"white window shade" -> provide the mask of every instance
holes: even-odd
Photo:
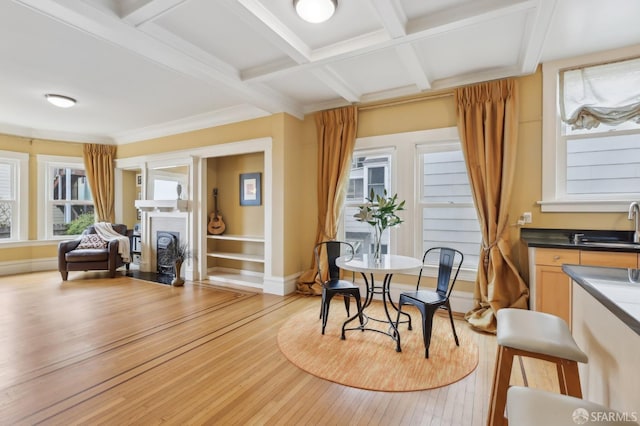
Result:
[[[564,122],[571,125],[573,129],[589,129],[597,127],[601,124],[615,125],[630,121],[640,124],[640,58],[562,71],[559,75],[559,95],[561,117]]]

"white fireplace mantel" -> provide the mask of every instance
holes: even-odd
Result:
[[[159,231],[174,233],[178,236],[178,240],[179,244],[186,244],[189,250],[193,250],[193,242],[189,237],[189,233],[191,217],[191,212],[173,210],[169,211],[161,211],[156,209],[150,211],[142,210],[142,230],[141,235],[142,253],[140,266],[140,270],[144,272],[157,272],[157,236]],[[193,266],[191,261],[183,270],[185,279],[193,280]]]

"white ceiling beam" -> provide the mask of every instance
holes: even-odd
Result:
[[[323,68],[319,68],[311,70],[314,75],[318,79],[344,99],[351,103],[360,101],[360,94],[355,92],[340,76],[335,70],[328,66]]]
[[[131,5],[127,10],[123,10],[121,17],[123,20],[131,25],[136,26],[149,22],[155,19],[185,2],[187,0],[150,0],[142,4]]]
[[[385,30],[380,30],[315,50],[314,50],[311,56],[311,62],[295,65],[291,65],[287,63],[280,61],[251,68],[242,70],[242,74],[243,80],[250,81],[267,81],[277,76],[300,70],[306,70],[364,54],[374,52],[394,45]]]
[[[537,7],[537,0],[475,0],[471,2],[466,2],[460,5],[434,13],[412,21],[407,24],[407,37],[411,40],[423,39],[451,31],[462,29],[469,26],[493,20],[497,18],[514,14]]]
[[[395,48],[398,55],[402,63],[418,88],[418,89],[422,91],[431,89],[431,84],[413,47],[409,43],[400,45]]]
[[[519,60],[521,72],[525,74],[535,72],[539,63],[541,58],[545,40],[549,30],[553,18],[557,0],[538,0],[538,5],[528,16],[523,43],[522,53]]]
[[[334,62],[341,61],[369,53],[411,42],[431,38],[447,32],[462,29],[468,26],[492,20],[496,18],[521,12],[536,7],[536,0],[476,0],[462,4],[457,7],[432,14],[424,18],[408,22],[407,27],[407,35],[399,38],[390,39],[386,31],[377,31],[312,51],[310,63],[293,66],[284,65],[243,70],[242,75],[245,80],[256,81],[267,81],[273,78],[281,77],[289,73],[319,66],[325,66]]]
[[[203,61],[166,44],[137,28],[131,26],[116,17],[106,14],[86,3],[75,0],[15,0],[20,3],[65,24],[126,49],[173,70],[216,86],[223,85],[235,90],[249,102],[268,112],[285,112],[298,117],[303,114],[300,105],[292,100],[279,96],[275,96],[269,91],[256,89],[256,85],[251,86],[243,82],[240,78],[239,72],[230,66],[220,68],[215,66],[214,62],[219,64],[223,61]]]
[[[402,7],[398,2],[398,0],[371,0],[371,5],[375,10],[382,24],[391,38],[399,38],[406,35],[406,30],[407,18]]]
[[[222,3],[231,11],[244,21],[255,31],[299,64],[310,62],[311,48],[307,45],[289,28],[285,25],[276,17],[258,0],[215,0]]]
[[[311,55],[311,62],[331,62],[334,58],[346,59],[379,50],[384,48],[393,46],[395,44],[386,31],[382,30],[375,31],[319,48],[313,51]]]
[[[190,43],[161,26],[151,22],[148,22],[143,25],[139,26],[138,30],[148,34],[162,43],[206,65],[207,67],[231,78],[236,78],[239,74],[236,68],[214,56],[202,49]]]

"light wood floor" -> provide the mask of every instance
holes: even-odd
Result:
[[[124,277],[106,278],[100,273],[70,273],[70,281],[62,282],[57,272],[39,273],[0,277],[0,424],[226,424],[445,425],[481,425],[485,423],[496,349],[495,336],[475,332],[480,356],[479,366],[471,375],[452,385],[429,391],[398,393],[372,392],[342,386],[311,376],[288,362],[278,349],[276,338],[278,328],[295,313],[311,305],[319,305],[319,298],[294,295],[282,297],[216,287],[207,283],[186,283],[185,287],[177,288]],[[524,363],[529,386],[554,389],[554,369],[541,363]],[[513,383],[522,383],[524,377],[514,372]],[[457,327],[468,326],[462,321],[458,321]]]

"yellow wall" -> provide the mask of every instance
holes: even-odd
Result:
[[[257,206],[241,206],[239,200],[240,187],[239,176],[245,173],[259,173],[264,176],[264,152],[219,157],[207,159],[207,202],[210,221],[214,216],[213,188],[217,189],[217,200],[218,214],[225,225],[225,234],[259,236],[264,235],[264,219],[265,215],[264,202]],[[250,243],[209,240],[210,250],[215,251],[241,252],[249,254],[261,254],[263,249],[260,244]],[[262,271],[262,265],[250,262],[241,262],[232,260],[208,258],[208,267],[216,266]],[[266,195],[264,191],[264,184],[261,180],[262,201]],[[218,248],[214,248],[217,244]]]
[[[397,105],[374,107],[369,107],[361,109],[358,116],[358,128],[357,137],[364,137],[388,134],[399,133],[456,126],[455,108],[452,95],[442,94],[435,94],[426,99],[413,101]]]
[[[37,203],[38,189],[37,162],[36,155],[72,156],[77,157],[83,155],[83,145],[79,143],[65,142],[37,139],[33,139],[9,135],[0,134],[0,150],[10,151],[29,154],[29,158],[28,229],[28,240],[37,240]],[[15,261],[56,257],[58,241],[43,245],[31,246],[13,246],[9,248],[0,248],[0,258],[4,261]]]
[[[258,206],[241,206],[239,202],[239,194],[240,190],[239,175],[245,173],[259,173],[264,174],[264,153],[255,153],[212,158],[208,160],[208,176],[212,176],[215,186],[208,187],[208,212],[213,213],[214,209],[212,194],[213,187],[218,189],[218,210],[226,226],[226,232],[230,234],[242,235],[264,235],[264,203]],[[264,185],[261,185],[262,193],[264,198]]]
[[[278,120],[283,114],[277,114],[272,116],[246,121],[169,136],[118,146],[117,158],[126,158],[155,153],[164,153],[174,151],[208,146],[272,136],[272,128],[273,122]]]
[[[533,213],[533,223],[526,226],[534,228],[577,229],[632,230],[632,224],[627,218],[627,213],[568,213],[542,212],[538,203],[542,198],[542,73],[539,69],[536,74],[519,79],[520,99],[520,109],[519,142],[516,165],[516,170],[510,212],[510,221],[513,225],[511,234],[514,259],[523,277],[528,282],[528,270],[526,245],[520,240],[520,228],[514,225],[520,216],[525,210]]]
[[[282,262],[275,264],[272,273],[277,276],[285,276],[305,270],[310,264],[317,223],[316,174],[317,169],[316,154],[317,149],[314,116],[309,114],[303,121],[283,113],[262,118],[124,145],[118,146],[117,157],[122,158],[201,147],[271,136],[273,143],[273,192],[272,197],[274,216],[272,233],[284,237],[275,242],[274,251],[282,254]],[[515,178],[510,211],[510,222],[514,224],[523,211],[533,212],[533,223],[529,226],[538,228],[631,229],[631,224],[624,213],[542,213],[537,203],[541,197],[542,142],[542,74],[539,69],[535,74],[517,79],[519,88],[519,143]],[[370,105],[360,110],[358,137],[370,136],[456,126],[454,98],[444,94],[395,105]],[[82,144],[42,140],[0,135],[0,149],[30,153],[29,239],[36,240],[37,208],[37,177],[36,154],[82,156]],[[54,256],[57,243],[45,246],[0,249],[1,258],[15,260]],[[519,228],[514,225],[511,230],[514,259],[526,280],[528,272],[527,268],[526,247],[519,241]],[[124,172],[125,202],[135,199],[134,172]],[[221,194],[220,208],[224,215],[235,214],[235,210],[225,198],[236,194]],[[129,226],[136,221],[128,212],[124,220]],[[236,232],[246,233],[244,229]],[[213,185],[222,183],[208,182]]]
[[[509,215],[512,226],[511,236],[514,260],[524,278],[528,281],[528,272],[526,247],[520,240],[519,228],[515,224],[519,216],[526,211],[533,212],[533,223],[527,226],[539,228],[596,229],[631,229],[631,225],[624,213],[542,213],[537,203],[542,197],[541,177],[542,163],[542,74],[540,69],[534,74],[517,79],[519,91],[519,142],[516,163],[516,172]],[[365,109],[359,113],[359,122],[358,137],[449,127],[457,125],[454,100],[452,96],[436,96],[421,101],[417,101],[393,106]],[[463,285],[462,290],[471,288]]]
[[[317,145],[314,115],[309,115],[302,122],[290,116],[285,116],[285,139],[284,161],[286,173],[284,181],[284,209],[288,212],[286,226],[284,226],[284,239],[285,244],[284,269],[287,274],[297,273],[311,267],[312,250],[315,239],[317,224]]]
[[[307,267],[310,260],[309,255],[301,255],[301,251],[312,245],[314,240],[316,215],[315,210],[316,167],[315,156],[315,126],[312,116],[302,120],[283,113],[262,118],[124,145],[118,147],[117,158],[126,158],[214,145],[267,137],[272,138],[272,154],[273,168],[272,172],[273,192],[270,196],[273,214],[271,234],[284,238],[273,238],[272,251],[278,254],[272,264],[272,274],[276,276],[286,276],[294,274]],[[219,207],[224,218],[234,211],[237,200],[238,183],[234,182],[233,194],[219,194]],[[222,182],[223,176],[208,172],[208,188],[218,186],[220,190],[226,185]],[[236,226],[232,232],[246,235],[252,233],[251,229],[241,229]],[[218,168],[223,158],[219,158],[208,164],[209,168]],[[234,206],[232,212],[225,211],[231,200]],[[300,215],[300,206],[312,214]],[[239,169],[229,173],[236,175],[232,179],[237,180]],[[214,207],[208,204],[208,212]],[[226,196],[234,198],[226,201]]]
[[[123,187],[121,188],[122,192],[123,214],[122,223],[127,225],[128,229],[132,229],[135,224],[139,222],[137,218],[137,209],[135,209],[134,203],[137,198],[141,188],[136,185],[136,175],[141,171],[129,170],[124,170],[122,176]]]

